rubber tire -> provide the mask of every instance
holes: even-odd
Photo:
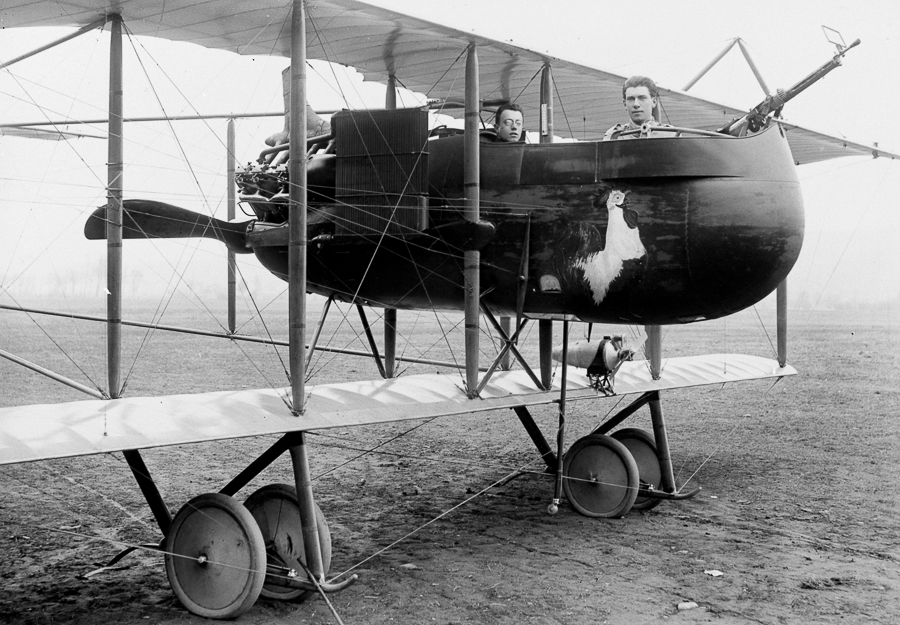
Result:
[[[252,493],[244,503],[259,527],[267,550],[274,550],[280,562],[272,562],[279,564],[283,563],[297,571],[303,578],[303,569],[297,564],[297,560],[307,564],[299,518],[299,507],[294,486],[286,484],[269,484]],[[332,543],[330,531],[323,513],[318,505],[314,503],[323,566],[325,574],[330,570],[332,555]],[[295,589],[273,584],[264,584],[261,593],[264,598],[286,601],[301,601],[315,593],[302,589]]]
[[[632,455],[622,443],[606,435],[589,435],[575,442],[566,453],[563,465],[563,485],[565,493],[573,507],[583,515],[596,518],[618,518],[628,513],[635,501],[639,485],[639,470]]]
[[[181,603],[191,612],[202,617],[218,619],[235,619],[254,605],[263,587],[266,569],[265,545],[259,527],[248,510],[233,498],[219,493],[206,493],[193,498],[182,507],[174,518],[165,540],[165,566],[170,585]],[[209,560],[201,564],[197,559],[202,555]]]
[[[658,456],[654,437],[649,432],[636,428],[624,428],[611,434],[613,438],[624,444],[629,450],[634,458],[639,470],[639,477],[642,481],[652,485],[658,490],[661,484],[662,471]],[[662,499],[638,496],[632,508],[633,509],[644,511],[652,509],[662,503]]]

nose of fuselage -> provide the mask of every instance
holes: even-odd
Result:
[[[802,199],[798,182],[737,179],[713,179],[692,182],[685,230],[689,291],[698,311],[702,309],[704,318],[716,318],[739,311],[760,301],[775,289],[787,276],[798,258],[803,240],[804,220]]]
[[[672,324],[716,318],[737,312],[762,300],[785,279],[799,256],[804,230],[803,208],[799,185],[795,183],[720,178],[695,180],[667,190],[663,199],[659,188],[636,190],[631,199],[638,219],[633,229],[610,210],[603,242],[585,236],[580,239],[582,250],[578,257],[592,261],[609,260],[587,252],[603,248],[606,255],[617,254],[620,258],[597,300],[596,288],[587,289],[577,280],[567,285],[581,293],[584,305],[583,318],[634,323]],[[629,234],[634,236],[639,249],[629,247]],[[583,281],[589,281],[588,271],[584,269]]]
[[[731,139],[701,137],[600,143],[599,174],[612,189],[629,189],[627,207],[635,211],[640,238],[647,250],[646,260],[626,262],[619,277],[610,286],[606,299],[594,308],[593,314],[599,318],[666,324],[714,318],[737,312],[763,299],[785,279],[797,259],[803,239],[804,221],[801,191],[789,145],[780,128],[774,127],[753,136]]]

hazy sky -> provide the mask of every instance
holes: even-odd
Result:
[[[834,50],[822,34],[822,24],[840,30],[848,43],[859,37],[863,44],[849,53],[843,66],[786,106],[785,117],[801,125],[900,152],[900,120],[896,111],[900,96],[900,3],[891,0],[728,3],[717,1],[623,3],[592,0],[527,1],[379,0],[376,4],[620,74],[648,74],[664,87],[680,89],[734,37],[742,37],[770,88],[786,88],[829,59]],[[103,141],[48,142],[0,136],[0,178],[3,224],[0,234],[0,282],[15,292],[70,289],[74,277],[102,273],[102,244],[82,240],[85,212],[104,203],[106,147]],[[853,158],[799,168],[808,212],[805,249],[790,279],[792,296],[811,304],[852,298],[869,301],[900,298],[895,238],[900,229],[896,198],[900,189],[900,162]],[[280,72],[288,60],[251,57],[147,38],[126,44],[126,116],[281,110]],[[221,214],[224,195],[225,121],[176,123],[181,143],[174,142],[166,124],[130,124],[127,129],[125,186],[130,197],[150,197]],[[108,36],[90,34],[0,72],[0,121],[30,121],[60,117],[105,118]],[[198,292],[223,265],[224,248],[217,244],[129,242],[126,248],[126,296],[135,283],[153,289],[172,288],[181,273]],[[764,96],[736,47],[690,93],[745,109],[754,105]],[[383,88],[345,80],[337,90],[326,65],[318,64],[310,75],[310,101],[319,110],[348,106],[340,94],[348,95],[351,106],[382,106]],[[0,30],[0,60],[5,60],[62,35],[59,30]],[[243,162],[254,159],[264,138],[282,127],[279,119],[241,121],[238,125],[238,152]],[[248,281],[277,290],[281,286],[251,259],[241,259]],[[136,62],[132,44],[143,61]]]

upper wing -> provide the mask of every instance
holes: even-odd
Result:
[[[599,139],[607,129],[620,120],[622,114],[621,87],[626,77],[353,0],[318,0],[309,6],[307,27],[308,57],[353,66],[369,80],[384,81],[394,74],[404,86],[433,98],[463,100],[462,62],[465,49],[472,43],[478,45],[481,98],[537,101],[541,81],[536,78],[545,62],[550,63],[564,118],[576,120],[579,139]],[[131,33],[185,41],[240,53],[290,56],[290,3],[283,0],[121,0],[115,3]],[[103,16],[112,4],[106,0],[13,0],[14,6],[0,9],[0,24],[4,27],[33,26],[84,26]],[[786,125],[794,160],[800,164],[853,155],[900,156],[871,147],[793,125]],[[668,121],[677,126],[714,130],[746,112],[672,90],[661,90]]]
[[[0,465],[23,462],[224,439],[445,416],[526,405],[550,404],[559,398],[559,384],[548,392],[537,391],[524,371],[496,372],[478,399],[468,399],[457,375],[425,374],[382,380],[317,385],[310,388],[305,415],[292,417],[282,398],[286,391],[266,390],[242,390],[156,397],[141,397],[0,408]],[[618,395],[758,379],[777,378],[797,373],[793,367],[779,368],[774,360],[732,353],[666,359],[660,381],[652,379],[645,361],[625,362],[616,376],[615,389]],[[598,398],[582,369],[571,368],[567,381],[567,401]]]

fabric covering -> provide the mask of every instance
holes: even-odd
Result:
[[[559,106],[556,118],[557,133],[582,140],[599,140],[607,128],[622,120],[621,86],[626,77],[437,24],[353,0],[318,0],[308,5],[307,37],[309,58],[325,60],[357,68],[368,80],[385,82],[393,73],[405,87],[433,98],[462,102],[465,49],[471,44],[478,46],[481,96],[484,100],[507,99],[524,103],[539,102],[539,72],[545,62],[551,65]],[[105,15],[113,6],[122,16],[131,33],[194,43],[239,53],[290,56],[291,2],[270,0],[117,0],[15,0],[0,10],[0,27],[41,26],[84,26]],[[746,112],[697,98],[678,91],[661,89],[666,122],[679,127],[714,130]],[[851,155],[897,155],[786,123],[792,153],[798,165]],[[569,132],[567,120],[577,120],[577,131]],[[461,109],[445,109],[448,114],[461,116]]]
[[[141,397],[0,408],[0,464],[5,464],[233,438],[447,416],[524,405],[549,404],[559,399],[559,374],[553,390],[539,391],[524,371],[496,372],[477,400],[467,398],[459,374],[425,374],[382,380],[317,385],[309,388],[306,414],[293,417],[285,402],[289,389],[242,390],[155,397]],[[794,367],[779,368],[774,360],[730,353],[666,359],[660,380],[652,380],[646,361],[625,362],[615,378],[615,392],[625,394],[795,375]],[[571,367],[567,381],[567,402],[603,397],[591,388],[585,370]]]

